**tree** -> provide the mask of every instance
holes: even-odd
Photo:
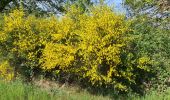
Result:
[[[92,4],[91,0],[1,0],[0,3],[0,12],[2,12],[6,10],[8,10],[15,7],[19,7],[19,6],[21,2],[25,10],[26,9],[29,13],[30,11],[30,13],[34,11],[45,12],[49,12],[58,13],[63,12],[65,11],[64,6],[67,4],[77,3],[81,4],[82,7],[86,7],[86,5],[88,5]]]
[[[128,28],[134,30],[130,33],[135,35],[135,38],[133,46],[134,46],[136,55],[138,56],[142,55],[146,55],[150,57],[151,60],[152,58],[153,64],[151,70],[155,70],[155,77],[146,85],[147,88],[151,87],[160,91],[161,91],[167,88],[166,86],[167,82],[166,80],[168,79],[170,74],[169,70],[170,62],[170,50],[169,46],[170,36],[169,32],[170,28],[170,14],[170,1],[168,0],[125,0],[125,4],[129,12],[127,13],[130,15],[129,18],[133,17],[131,25],[132,26]],[[150,77],[150,75],[147,76]]]
[[[125,0],[125,5],[126,5],[130,15],[145,14],[143,13],[148,14],[153,16],[158,15],[160,16],[160,14],[162,18],[166,16],[169,16],[170,12],[170,0]]]

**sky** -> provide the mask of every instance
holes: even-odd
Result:
[[[106,2],[104,3],[112,7],[116,12],[125,14],[126,12],[125,7],[123,7],[123,4],[124,0],[103,0]],[[95,1],[99,2],[101,0],[92,0],[93,2],[97,2]]]
[[[124,13],[125,11],[125,10],[122,4],[123,4],[123,0],[107,0],[104,2],[110,6],[114,6],[114,8],[116,11]]]

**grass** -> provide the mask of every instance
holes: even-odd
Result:
[[[161,93],[154,91],[149,94],[144,95],[146,96],[140,97],[133,97],[133,100],[170,100],[170,89],[166,89],[168,90],[166,91],[162,93]]]
[[[0,81],[0,100],[170,100],[170,89],[167,89],[167,91],[161,94],[157,92],[151,92],[151,93],[141,97],[140,96],[132,95],[129,98],[125,97],[115,99],[108,97],[110,96],[104,96],[106,97],[99,95],[99,96],[91,94],[86,91],[83,90],[79,91],[75,91],[78,90],[74,87],[64,88],[61,89],[57,87],[57,88],[52,89],[48,88],[48,89],[38,87],[35,85],[26,84],[21,82],[22,81],[8,82],[4,82]]]
[[[53,89],[47,90],[42,88],[38,88],[38,87],[32,85],[24,84],[20,81],[16,81],[14,82],[0,82],[0,100],[110,100],[110,98],[109,97],[97,96],[90,94],[89,93],[85,91],[77,92],[71,90],[65,89],[57,89],[51,90]]]

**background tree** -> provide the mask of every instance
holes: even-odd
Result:
[[[92,4],[92,1],[90,0],[2,0],[0,2],[0,12],[2,12],[6,10],[13,9],[11,8],[19,7],[19,6],[21,2],[22,1],[22,4],[27,11],[31,13],[31,12],[35,12],[36,11],[45,13],[46,12],[60,13],[65,11],[64,6],[67,4],[77,3],[78,4],[85,8],[87,4],[88,5]]]
[[[166,83],[168,79],[170,74],[169,70],[170,62],[170,47],[169,43],[170,39],[170,22],[170,1],[168,0],[125,0],[125,4],[127,8],[128,14],[128,18],[132,20],[132,23],[130,28],[134,31],[130,33],[134,35],[135,35],[135,40],[133,45],[135,49],[135,52],[137,56],[144,55],[146,55],[150,57],[154,63],[152,67],[153,70],[158,70],[153,74],[157,77],[153,78],[153,79],[151,83],[147,83],[146,86],[148,89],[150,85],[154,89],[163,90],[167,88],[167,83]]]
[[[129,12],[127,13],[131,16],[141,14],[148,14],[152,16],[156,16],[155,15],[162,17],[162,18],[166,16],[166,17],[169,16],[170,12],[170,0],[125,0],[125,4]]]

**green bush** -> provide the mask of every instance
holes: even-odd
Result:
[[[139,16],[132,21],[131,28],[134,31],[130,33],[134,35],[135,35],[136,38],[134,40],[134,51],[136,56],[139,57],[145,55],[149,56],[152,61],[154,62],[152,65],[151,70],[152,74],[148,76],[149,80],[147,81],[145,85],[148,89],[152,88],[156,89],[163,90],[167,88],[167,81],[169,77],[170,73],[170,42],[169,44],[170,38],[170,31],[168,27],[167,26],[167,19],[161,20],[160,21],[155,18],[156,19],[152,18],[152,20],[150,17],[143,15],[144,16]],[[142,73],[140,73],[139,77],[143,76],[142,75]],[[151,77],[152,75],[152,79],[150,79]],[[143,77],[142,78],[143,80]]]

